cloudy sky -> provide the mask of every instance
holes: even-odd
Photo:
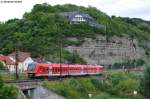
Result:
[[[46,2],[49,4],[53,5],[60,4],[64,4],[69,3],[83,6],[87,7],[90,6],[88,5],[93,6],[108,14],[109,15],[113,15],[127,17],[132,17],[141,18],[146,20],[150,20],[150,0],[22,0],[22,3],[4,3],[1,1],[18,1],[16,0],[0,0],[0,21],[7,21],[8,19],[17,18],[22,18],[22,15],[26,12],[30,12],[33,7],[33,5],[38,4],[40,4]],[[21,0],[17,0],[19,1]]]

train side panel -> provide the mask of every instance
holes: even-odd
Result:
[[[36,70],[35,76],[38,77],[42,76],[40,77],[44,76],[43,77],[49,76],[49,71],[50,73],[49,69],[50,71],[50,65],[48,64],[38,64]]]
[[[81,66],[77,65],[69,65],[68,67],[68,71],[69,71],[68,75],[77,76],[77,75],[81,75],[82,70]]]
[[[61,76],[59,75],[63,76],[67,76],[68,74],[68,64],[52,64],[52,76]]]
[[[42,63],[44,64],[40,63],[42,64],[31,64],[31,66],[28,66],[28,68],[27,72],[30,78],[31,77],[48,77],[52,76],[50,77],[66,76],[76,76],[91,75],[98,75],[103,74],[104,69],[103,66],[93,65],[79,65],[63,64],[48,64]]]

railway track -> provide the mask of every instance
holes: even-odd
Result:
[[[59,78],[54,78],[56,79],[52,78],[54,79],[40,79],[26,80],[11,80],[3,81],[4,83],[8,84],[12,84],[25,83],[29,83],[35,82],[39,83],[37,82],[48,81],[59,81],[61,79]],[[66,78],[64,78],[61,80],[65,80]],[[68,79],[69,78],[67,78],[67,79]]]
[[[60,77],[48,78],[50,79],[46,78],[48,79],[31,79],[17,80],[9,80],[3,81],[4,83],[9,84],[22,83],[29,83],[32,82],[30,83],[35,82],[50,81],[59,81],[63,80],[61,81],[68,79],[74,79],[72,78],[77,79],[79,79],[83,77],[86,78],[91,76],[75,76],[73,77],[64,77],[60,79]],[[102,77],[101,75],[100,77]],[[93,74],[93,76],[94,76],[94,75]],[[96,76],[96,75],[95,74],[95,76]]]
[[[22,83],[35,82],[40,82],[44,80],[41,79],[37,79],[33,80],[8,80],[3,82],[8,84],[15,83],[13,84],[17,83]]]
[[[31,82],[36,82],[49,81],[60,81],[60,78],[61,77],[54,77],[52,78],[51,78],[47,79],[49,78],[45,79],[32,79],[18,80],[8,80],[3,82],[8,84],[15,83],[13,84],[17,83],[23,83],[28,82],[26,83]],[[63,77],[61,80],[72,79],[73,78],[78,79],[82,77],[91,77],[89,76],[73,76],[75,77],[71,76],[73,77]],[[122,70],[107,70],[109,71],[104,71],[104,75],[106,73],[118,71],[124,71]],[[140,72],[142,71],[143,73],[143,70],[135,69],[137,70],[133,69],[129,69],[129,71],[133,72],[131,71]],[[104,76],[99,76],[102,77]],[[93,76],[94,76],[94,75],[93,74]]]

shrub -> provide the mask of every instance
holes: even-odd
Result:
[[[92,78],[91,81],[93,85],[94,85],[97,90],[104,90],[103,81],[100,81],[100,80],[96,78]]]
[[[123,72],[115,72],[113,73],[108,73],[108,74],[105,81],[101,84],[103,85],[100,84],[101,87],[102,85],[102,91],[104,91],[114,95],[118,95],[122,96],[126,95],[124,96],[130,96],[132,95],[134,90],[135,90],[139,91],[140,89],[140,81],[136,79],[138,78],[136,77],[132,74],[127,74]]]
[[[113,89],[113,90],[115,93],[116,94],[120,96],[124,96],[122,95],[128,96],[132,96],[133,95],[133,91],[136,90],[138,90],[139,86],[139,82],[137,80],[131,79],[127,79],[125,80],[121,80],[118,85],[116,85]]]

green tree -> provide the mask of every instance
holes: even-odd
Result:
[[[18,97],[18,91],[16,87],[11,85],[7,85],[3,83],[2,77],[0,75],[0,99],[17,99]]]
[[[144,77],[144,95],[150,97],[150,65],[149,65],[145,68]]]
[[[4,84],[2,78],[0,74],[0,90]]]
[[[0,62],[0,70],[1,70],[5,69],[5,65],[4,67],[3,63]]]

